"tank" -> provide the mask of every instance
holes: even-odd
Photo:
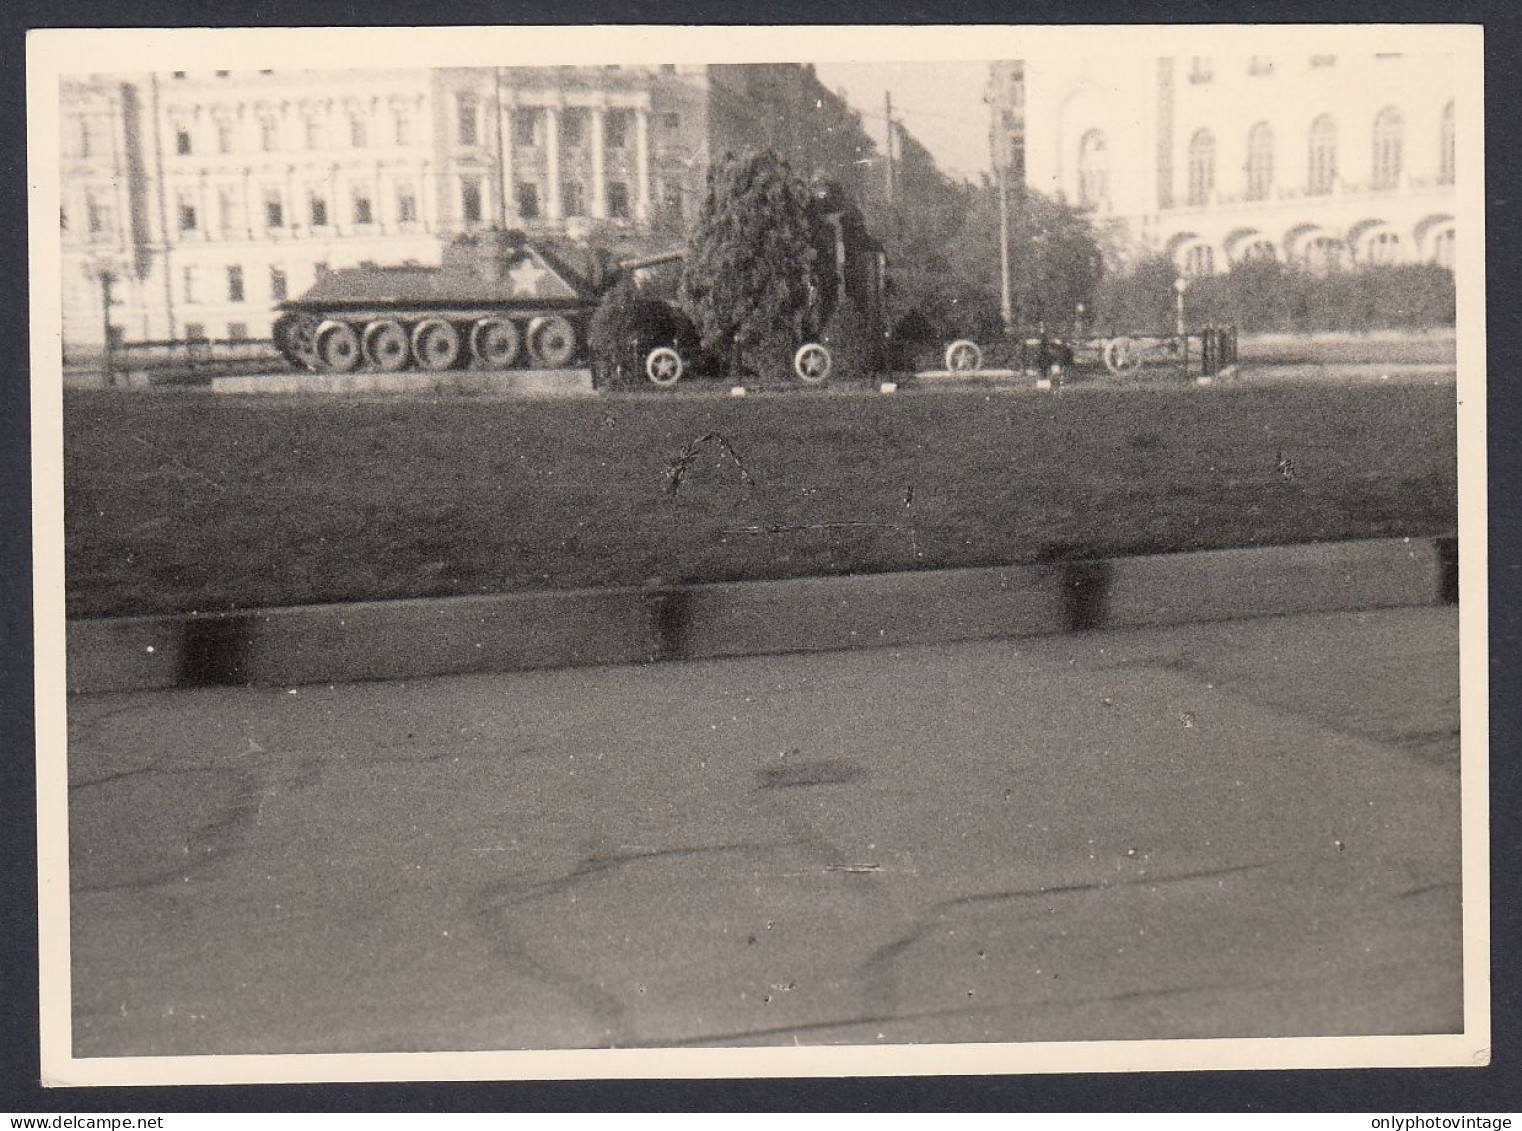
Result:
[[[281,303],[273,331],[274,344],[292,365],[318,372],[349,372],[361,367],[387,372],[411,369],[439,371],[470,366],[494,370],[577,366],[587,363],[587,325],[601,297],[624,272],[679,259],[679,250],[636,260],[613,261],[607,252],[595,248],[579,256],[586,263],[573,266],[568,257],[529,242],[520,232],[458,237],[445,247],[440,267],[371,265],[321,272],[311,289],[298,298]]]

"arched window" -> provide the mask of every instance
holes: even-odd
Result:
[[[1322,274],[1338,270],[1343,264],[1345,249],[1343,241],[1325,235],[1314,238],[1306,244],[1304,254],[1305,265],[1314,272]]]
[[[1391,189],[1397,187],[1401,178],[1403,155],[1403,119],[1399,110],[1393,107],[1385,107],[1376,117],[1373,134],[1372,187],[1376,189]]]
[[[1244,263],[1258,261],[1275,261],[1278,257],[1277,249],[1272,241],[1260,238],[1252,241],[1243,246],[1238,255],[1238,261]]]
[[[1440,232],[1432,240],[1432,262],[1438,265],[1452,270],[1454,265],[1455,231],[1451,227]]]
[[[1402,256],[1401,242],[1399,234],[1386,230],[1377,232],[1369,237],[1364,245],[1364,262],[1372,264],[1388,264],[1398,262]]]
[[[1215,186],[1215,143],[1213,135],[1208,129],[1201,129],[1194,134],[1189,144],[1188,161],[1188,204],[1193,205],[1203,205],[1208,203]]]
[[[1078,161],[1079,201],[1081,207],[1096,208],[1108,197],[1108,163],[1106,139],[1102,131],[1094,129],[1085,133],[1080,141]]]
[[[1446,106],[1442,114],[1440,130],[1440,157],[1439,182],[1445,184],[1453,184],[1455,179],[1455,110],[1454,103],[1450,101]]]
[[[1207,244],[1200,243],[1189,246],[1185,253],[1183,265],[1183,273],[1190,278],[1198,278],[1208,276],[1214,273],[1213,249]]]
[[[1272,129],[1266,122],[1260,122],[1252,127],[1248,137],[1246,170],[1247,176],[1246,197],[1250,200],[1266,200],[1272,191],[1274,176],[1274,137]]]
[[[1327,195],[1333,193],[1337,177],[1337,129],[1334,119],[1329,115],[1323,114],[1312,123],[1309,138],[1308,176],[1307,190],[1310,195]]]

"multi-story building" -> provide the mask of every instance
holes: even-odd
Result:
[[[365,263],[438,263],[448,237],[487,226],[551,231],[577,238],[670,239],[696,211],[709,162],[708,67],[655,66],[182,72],[79,77],[62,84],[63,168],[64,347],[67,353],[98,352],[108,334],[121,341],[267,338],[278,301],[308,289],[319,270]]]
[[[1083,206],[1135,253],[1167,252],[1186,274],[1215,273],[1248,256],[1270,256],[1320,269],[1372,262],[1438,262],[1452,267],[1454,240],[1454,65],[1450,56],[1325,54],[1234,57],[1144,57],[1005,61],[991,65],[992,159],[1013,181]]]

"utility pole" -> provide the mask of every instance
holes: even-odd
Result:
[[[494,66],[495,96],[493,106],[496,130],[496,165],[498,188],[496,198],[497,227],[499,232],[507,230],[507,204],[506,163],[502,97],[502,87],[501,66]]]
[[[1014,324],[1010,270],[1009,217],[1007,174],[1006,166],[1001,159],[996,166],[998,186],[1001,301],[1001,318],[1005,335],[1009,337],[1013,332]]]
[[[892,106],[891,91],[885,90],[886,142],[885,146],[887,163],[887,186],[888,200],[890,204],[896,203],[896,180],[894,150],[894,138],[895,126]]]

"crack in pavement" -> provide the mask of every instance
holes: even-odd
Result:
[[[905,933],[873,951],[862,964],[868,1001],[890,1016],[899,998],[897,967],[898,959],[944,921],[947,913],[966,907],[1044,897],[1087,894],[1164,885],[1245,873],[1270,867],[1267,861],[1163,876],[1116,881],[1105,881],[972,894],[934,903],[921,912]]]
[[[492,954],[520,974],[525,974],[565,993],[576,1005],[607,1029],[612,1047],[639,1047],[630,1017],[632,1006],[621,997],[592,981],[535,956],[506,921],[506,912],[525,904],[572,889],[590,877],[606,874],[631,865],[725,853],[766,851],[787,845],[739,843],[732,844],[687,846],[619,853],[584,855],[570,872],[552,879],[535,882],[502,880],[483,886],[468,903],[468,914]]]

